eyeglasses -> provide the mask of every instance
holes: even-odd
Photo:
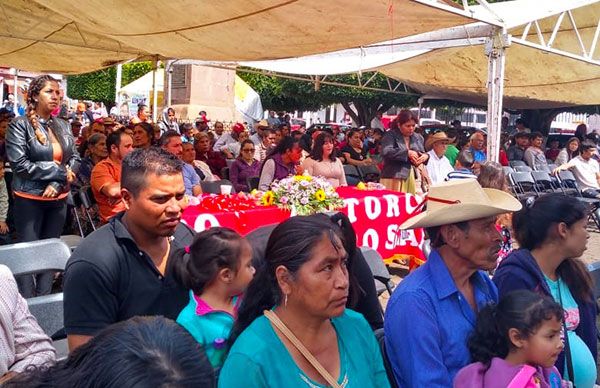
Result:
[[[255,152],[255,151],[254,147],[253,149],[244,149],[241,151],[248,152]]]

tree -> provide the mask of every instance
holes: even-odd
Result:
[[[90,100],[104,103],[109,106],[113,104],[115,100],[116,76],[116,66],[84,74],[69,76],[67,78],[67,94],[70,98],[82,100]],[[152,70],[152,62],[137,62],[123,65],[122,76],[122,85],[126,85],[144,75]]]
[[[340,103],[358,125],[369,125],[378,110],[387,110],[393,106],[407,107],[416,105],[417,96],[375,91],[356,88],[321,84],[317,87],[311,82],[289,79],[241,71],[237,74],[248,83],[260,96],[264,109],[289,111],[298,110],[305,111],[317,110],[332,104]],[[358,75],[354,74],[347,75],[328,76],[327,81],[349,84],[357,84]],[[370,87],[387,88],[387,78],[378,73],[369,84]],[[364,73],[361,78],[364,83],[370,79],[373,73]]]

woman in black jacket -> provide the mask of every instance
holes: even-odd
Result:
[[[80,159],[75,147],[75,143],[69,123],[50,114],[60,105],[60,93],[59,82],[46,74],[32,80],[28,91],[26,116],[18,117],[10,123],[6,138],[7,157],[13,171],[12,189],[14,194],[15,227],[21,242],[60,237],[66,218],[66,201],[69,191],[69,185],[75,178],[75,171]],[[47,273],[37,276],[37,283],[34,289],[32,276],[19,281],[23,296],[28,297],[50,293],[52,284],[53,273]]]

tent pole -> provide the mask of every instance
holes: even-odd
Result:
[[[116,82],[115,99],[115,103],[118,109],[120,109],[120,91],[122,84],[122,64],[118,64],[117,66],[116,75]]]
[[[13,94],[14,98],[13,105],[13,111],[16,116],[18,116],[18,76],[19,70],[15,68],[14,71],[14,87]]]
[[[156,123],[157,117],[157,113],[158,105],[157,101],[158,91],[156,87],[156,81],[158,64],[158,60],[154,60],[153,71],[153,84],[152,88],[153,94],[153,104],[152,119],[153,123]]]
[[[498,162],[499,157],[501,130],[501,121],[503,109],[503,96],[505,65],[505,50],[510,44],[510,38],[505,29],[498,28],[494,32],[493,36],[488,39],[485,48],[485,52],[488,57],[488,81],[487,85],[488,89],[487,126],[488,130],[487,145],[487,160],[490,161]]]

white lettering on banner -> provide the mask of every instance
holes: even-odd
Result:
[[[387,202],[387,212],[386,217],[390,218],[399,217],[400,213],[399,203],[399,199],[397,195],[390,194],[386,194],[382,196]]]
[[[398,246],[405,246],[410,242],[410,246],[417,247],[420,245],[414,232],[414,230],[399,231],[399,225],[392,224],[388,226],[387,233],[387,240],[384,247],[388,250],[391,250]]]
[[[411,214],[415,208],[419,206],[424,199],[424,197],[422,196],[414,195],[410,194],[406,194],[405,197],[405,211],[409,214]],[[416,201],[416,205],[414,206],[411,205],[411,201],[410,201],[412,197],[415,197]]]
[[[195,223],[194,224],[194,230],[197,232],[201,232],[210,228],[220,226],[218,219],[213,215],[212,214],[204,213],[205,214],[200,214],[196,219]]]
[[[374,220],[380,216],[381,212],[381,203],[380,203],[378,198],[369,196],[364,197],[365,208],[365,212],[367,216],[370,220]]]
[[[351,223],[356,223],[357,219],[355,211],[355,206],[359,204],[359,200],[355,198],[346,198],[348,199],[343,199],[344,202],[347,207],[348,211],[348,217]]]
[[[367,229],[364,234],[362,240],[362,246],[367,246],[373,249],[377,250],[378,248],[379,242],[379,238],[376,230],[372,229]]]

